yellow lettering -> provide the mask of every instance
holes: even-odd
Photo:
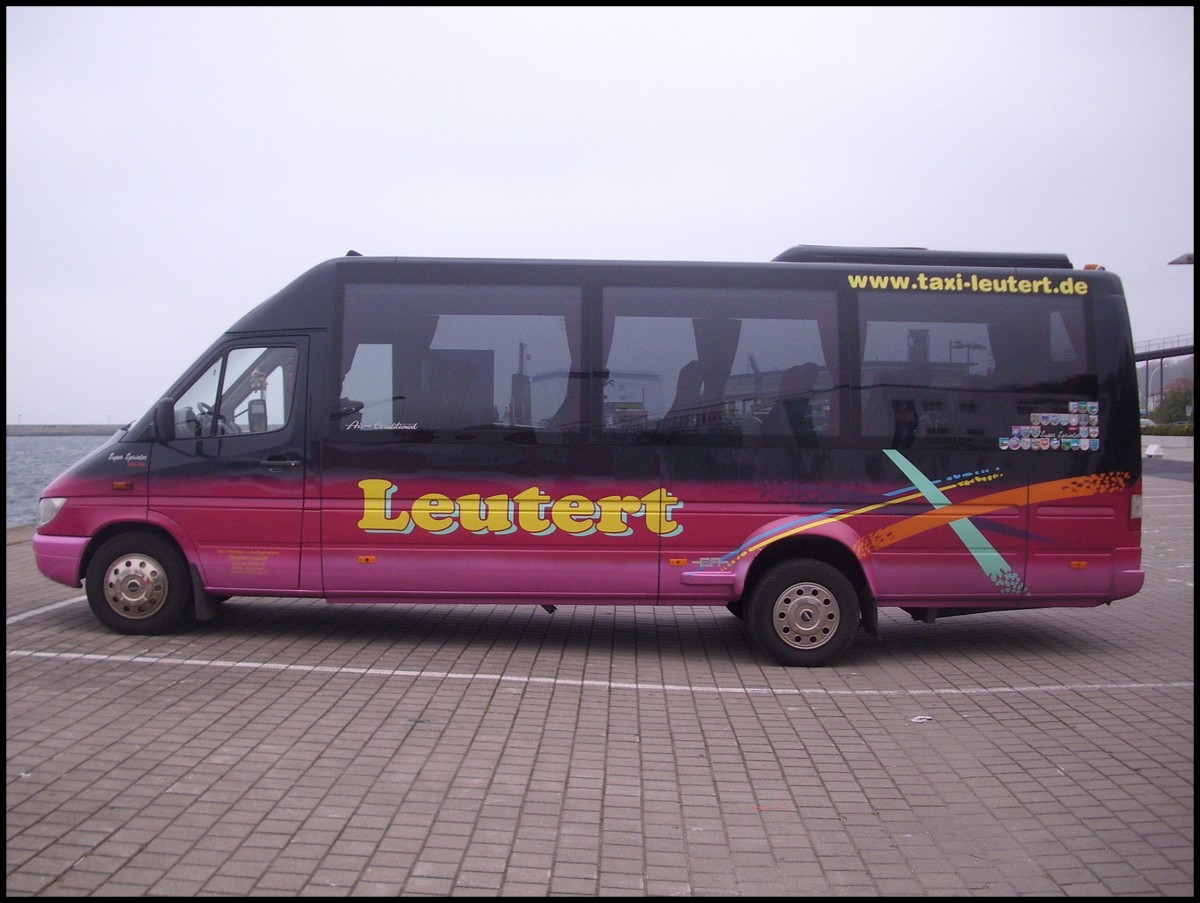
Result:
[[[681,502],[666,489],[660,489],[643,496],[642,501],[645,505],[645,520],[650,530],[662,536],[672,536],[681,531],[683,526],[671,521],[673,509],[681,506]]]
[[[429,493],[416,500],[412,509],[412,518],[415,525],[429,532],[436,534],[453,532],[458,525],[455,519],[457,512],[457,502],[442,494]]]
[[[358,523],[359,528],[368,532],[391,532],[406,533],[411,530],[412,524],[408,514],[402,511],[393,516],[391,514],[391,498],[398,488],[389,481],[380,479],[364,479],[358,484],[364,493],[363,516]]]
[[[1064,294],[1086,295],[1088,290],[1088,284],[1082,280],[1077,280],[1072,277],[1067,277],[1058,283],[1058,293]]]
[[[553,526],[545,516],[545,510],[551,500],[548,495],[536,487],[532,487],[514,496],[517,507],[516,515],[518,524],[522,530],[537,535],[542,535],[553,531]]]
[[[515,527],[511,515],[511,506],[509,498],[503,495],[493,496],[483,499],[479,494],[469,494],[458,498],[459,512],[459,520],[464,529],[476,534],[494,533],[503,534],[514,531]]]
[[[578,535],[585,535],[595,531],[594,522],[598,507],[595,502],[578,495],[569,495],[561,498],[552,505],[551,514],[554,525],[565,532]]]
[[[649,531],[662,536],[674,536],[684,529],[674,518],[674,512],[684,504],[666,489],[659,489],[642,496],[607,496],[596,501],[576,493],[555,499],[535,485],[512,496],[501,494],[485,497],[477,493],[467,493],[456,499],[442,493],[429,492],[416,499],[409,510],[393,510],[393,498],[400,490],[393,482],[380,479],[364,479],[357,484],[363,493],[363,511],[357,527],[366,532],[410,533],[414,527],[435,535],[445,535],[462,528],[476,535],[513,533],[519,529],[532,535],[547,535],[559,530],[574,536],[587,536],[596,532],[615,537],[632,535],[631,517],[642,517]]]
[[[600,512],[597,530],[607,535],[616,536],[629,535],[633,532],[627,521],[626,515],[640,515],[642,511],[642,500],[632,496],[611,496],[603,498],[598,501]]]

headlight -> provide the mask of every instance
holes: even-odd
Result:
[[[67,502],[67,498],[63,497],[52,497],[48,498],[41,498],[38,503],[37,528],[40,528],[49,524],[58,514]]]

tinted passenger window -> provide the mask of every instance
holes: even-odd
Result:
[[[344,437],[385,433],[394,438],[477,436],[492,431],[528,430],[539,434],[579,428],[579,400],[571,392],[579,356],[580,289],[541,286],[401,285],[348,285],[342,334],[342,372],[338,427]]]
[[[607,362],[609,378],[604,397],[604,428],[618,432],[657,431],[668,442],[704,441],[724,437],[738,444],[754,444],[760,438],[815,445],[818,437],[836,434],[837,365],[836,306],[832,293],[753,289],[657,288],[612,288],[605,292],[605,315],[612,318],[611,349]]]
[[[1098,388],[1089,363],[1086,323],[1081,299],[1060,299],[1051,307],[1044,297],[878,293],[861,295],[863,360],[857,395],[861,402],[862,433],[894,448],[906,448],[925,440],[975,440],[992,447],[1031,427],[1031,417],[1067,415],[1073,404],[1096,401]]]

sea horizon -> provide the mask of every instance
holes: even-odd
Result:
[[[6,436],[109,436],[126,424],[6,424]]]

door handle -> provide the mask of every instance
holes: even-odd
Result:
[[[285,468],[292,468],[300,466],[301,461],[293,459],[267,459],[259,462],[260,466],[265,467],[270,470],[281,470]]]

